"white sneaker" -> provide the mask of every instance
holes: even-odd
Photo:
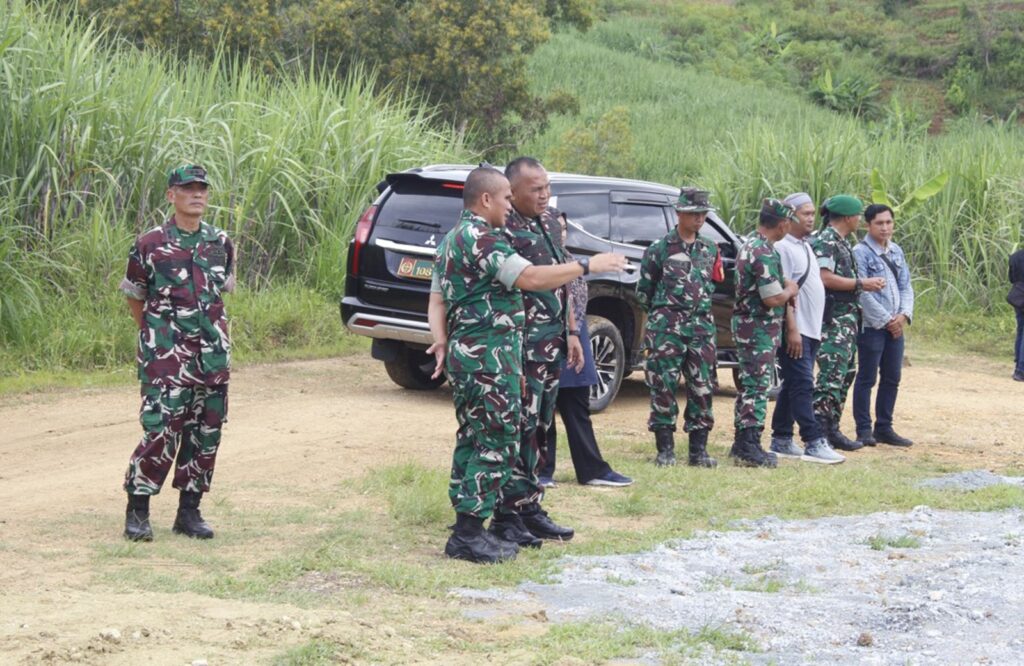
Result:
[[[825,464],[838,464],[844,462],[846,458],[834,450],[829,444],[826,438],[822,437],[808,443],[801,457],[803,461]]]
[[[772,437],[770,445],[770,451],[775,453],[779,458],[800,459],[804,456],[804,451],[801,447],[794,443],[793,439],[789,438],[785,439]]]

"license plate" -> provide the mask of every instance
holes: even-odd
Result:
[[[420,259],[416,259],[409,257],[403,257],[400,261],[397,272],[398,277],[404,277],[423,280],[431,280],[433,271],[433,262],[430,260]]]

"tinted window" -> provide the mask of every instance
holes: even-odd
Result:
[[[562,194],[557,197],[556,204],[558,209],[566,213],[569,219],[592,235],[605,240],[609,239],[609,217],[608,198],[606,194]]]
[[[429,188],[405,188],[394,192],[384,202],[377,218],[377,226],[435,233],[445,233],[452,228],[459,219],[462,209],[462,189],[444,188],[435,185]]]
[[[646,247],[667,234],[669,227],[665,212],[665,207],[649,205],[625,204],[613,204],[613,221],[612,240],[619,242]]]

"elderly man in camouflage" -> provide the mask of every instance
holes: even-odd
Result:
[[[883,289],[885,282],[881,277],[859,279],[853,251],[848,238],[858,227],[863,209],[862,201],[851,195],[842,194],[827,198],[819,211],[827,225],[816,236],[812,244],[826,291],[826,300],[820,346],[817,353],[818,373],[814,393],[814,412],[832,448],[848,451],[858,450],[864,445],[843,435],[839,425],[847,395],[856,373],[854,362],[860,316],[859,295],[864,291],[874,292]]]
[[[724,273],[718,250],[714,243],[698,235],[711,208],[707,192],[693,188],[683,188],[676,204],[677,226],[663,238],[651,244],[643,254],[637,292],[638,303],[648,314],[644,338],[645,378],[650,391],[651,407],[647,428],[655,434],[658,466],[675,465],[674,440],[678,410],[675,393],[680,377],[685,377],[687,400],[683,427],[689,436],[688,465],[708,468],[716,467],[717,461],[709,456],[706,449],[708,434],[714,423],[712,400],[716,362],[715,326],[711,311],[714,283],[723,281]]]
[[[739,364],[739,384],[735,406],[735,439],[730,454],[736,464],[757,467],[776,467],[778,456],[762,449],[760,441],[766,415],[767,398],[776,351],[781,341],[783,315],[786,305],[794,300],[799,290],[797,282],[784,278],[780,257],[772,246],[787,235],[791,221],[798,222],[794,208],[776,199],[764,199],[759,217],[759,226],[746,240],[739,251],[736,266],[736,300],[732,320],[732,330],[736,344]]]
[[[559,378],[563,359],[568,355],[568,363],[573,366],[583,359],[582,349],[565,288],[523,293],[525,314],[523,424],[519,452],[509,485],[505,488],[504,509],[491,528],[507,538],[519,533],[519,524],[506,522],[505,517],[518,513],[521,521],[533,536],[546,539],[569,540],[575,535],[573,529],[556,524],[540,506],[543,490],[538,475],[542,465],[542,439],[551,425],[556,407]],[[557,240],[560,234],[559,223],[549,210],[550,184],[546,170],[536,159],[520,156],[508,163],[505,170],[512,192],[512,209],[503,228],[513,249],[535,266],[566,264],[566,256]]]
[[[458,423],[449,494],[457,516],[454,530],[445,547],[446,556],[478,563],[491,563],[514,559],[520,545],[538,546],[540,542],[526,529],[514,510],[502,516],[504,489],[509,482],[518,451],[523,391],[523,354],[525,314],[521,290],[544,291],[554,289],[587,272],[586,260],[547,266],[535,266],[514,252],[501,228],[511,207],[511,191],[508,180],[498,171],[488,166],[473,170],[466,180],[463,195],[465,209],[457,225],[447,234],[438,249],[428,309],[428,320],[434,343],[428,350],[437,360],[436,378],[444,368],[451,384]],[[595,270],[617,270],[625,265],[624,257],[607,254],[591,258]],[[505,529],[485,531],[482,524],[491,515],[505,524]]]
[[[201,220],[208,203],[208,173],[196,164],[172,170],[166,196],[175,213],[168,222],[141,235],[130,251],[126,274],[121,286],[139,330],[137,357],[142,399],[140,419],[145,434],[130,459],[124,483],[128,498],[124,536],[132,541],[149,541],[154,538],[149,519],[149,497],[158,493],[173,463],[175,468],[173,486],[181,491],[173,532],[203,539],[213,538],[213,532],[199,512],[200,497],[209,490],[223,424],[226,420],[230,346],[222,293],[234,290],[234,248],[225,233]]]

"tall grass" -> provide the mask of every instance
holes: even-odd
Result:
[[[869,199],[871,170],[877,168],[888,184],[890,197],[897,202],[936,174],[947,172],[951,180],[939,195],[897,219],[897,239],[908,252],[926,302],[946,311],[985,308],[1005,315],[1006,263],[1008,255],[1020,245],[1024,195],[1024,131],[1017,124],[990,124],[974,119],[959,121],[938,137],[897,122],[871,124],[821,109],[783,88],[731,81],[664,62],[658,46],[663,40],[656,20],[626,17],[612,19],[586,34],[558,34],[531,59],[531,76],[538,91],[561,86],[580,98],[582,118],[558,117],[526,150],[543,157],[559,144],[569,128],[595,120],[615,106],[629,107],[635,144],[631,170],[607,175],[636,177],[675,184],[694,183],[710,188],[722,215],[742,232],[752,229],[761,198],[803,189],[819,200],[832,193],[852,192]]]
[[[375,184],[388,172],[431,161],[457,160],[465,153],[454,132],[436,129],[429,112],[404,90],[379,92],[373,72],[357,70],[341,81],[311,72],[283,78],[271,77],[244,61],[181,62],[159,54],[112,46],[94,26],[62,12],[56,4],[41,8],[24,0],[4,0],[5,16],[0,19],[0,242],[0,341],[18,347],[0,354],[0,373],[15,370],[10,363],[77,366],[123,362],[132,355],[130,326],[116,290],[133,236],[165,219],[164,194],[168,169],[191,160],[207,166],[213,183],[209,220],[232,234],[238,249],[240,278],[248,288],[262,289],[283,278],[333,298],[343,289],[345,249],[359,211],[372,199]],[[83,349],[81,338],[97,339]]]

